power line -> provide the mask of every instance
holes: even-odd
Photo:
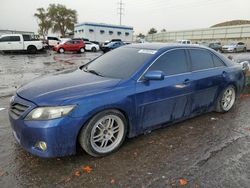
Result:
[[[124,14],[124,2],[123,4],[122,0],[120,0],[118,3],[118,7],[119,21],[120,25],[122,25],[122,17]]]

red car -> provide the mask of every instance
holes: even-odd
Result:
[[[68,40],[70,41],[65,41],[59,44],[53,48],[53,50],[59,53],[64,53],[66,51],[76,51],[80,53],[84,53],[85,51],[85,44],[83,40]]]

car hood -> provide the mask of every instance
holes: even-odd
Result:
[[[17,95],[36,104],[41,106],[43,105],[48,106],[61,104],[70,99],[72,99],[86,96],[91,95],[113,89],[120,81],[119,79],[114,79],[105,77],[101,77],[90,73],[87,73],[79,69],[79,70],[69,73],[51,76],[46,77],[38,79],[34,81],[23,86],[17,90]]]

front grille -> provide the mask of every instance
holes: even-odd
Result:
[[[19,103],[15,103],[11,105],[10,108],[10,113],[13,118],[17,119],[30,107]]]

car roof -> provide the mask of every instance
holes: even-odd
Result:
[[[127,45],[127,47],[134,48],[146,49],[153,50],[158,50],[163,49],[163,50],[167,49],[178,48],[194,48],[209,49],[206,47],[195,44],[187,44],[171,43],[139,43],[137,44],[133,44]]]

